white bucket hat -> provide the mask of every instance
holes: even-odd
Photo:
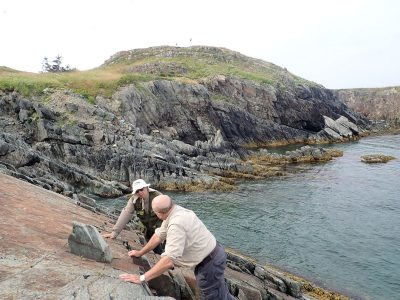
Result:
[[[143,179],[139,179],[135,180],[132,184],[132,194],[135,194],[137,190],[141,189],[145,187],[149,187],[150,185],[151,184],[147,184]]]

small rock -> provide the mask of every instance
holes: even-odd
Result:
[[[391,160],[395,159],[395,157],[381,154],[370,154],[372,155],[367,155],[361,156],[361,161],[367,163],[385,163]]]

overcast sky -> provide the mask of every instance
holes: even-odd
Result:
[[[63,62],[81,70],[97,67],[118,51],[164,45],[184,47],[198,45],[223,47],[285,67],[291,72],[304,78],[321,84],[328,88],[382,87],[400,85],[400,0],[257,0],[200,0],[51,0],[0,0],[0,65],[24,71],[39,72],[44,56],[52,59],[59,53],[63,58]]]

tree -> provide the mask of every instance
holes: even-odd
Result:
[[[50,63],[47,57],[44,57],[43,61],[42,62],[42,71],[45,72],[54,72],[52,73],[61,72],[66,72],[74,70],[69,65],[63,66],[62,63],[62,57],[59,55],[57,55],[54,60]]]

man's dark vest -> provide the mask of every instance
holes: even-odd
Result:
[[[143,199],[139,198],[137,199],[135,204],[134,204],[137,216],[146,228],[145,234],[145,238],[148,240],[151,238],[155,231],[155,229],[161,226],[162,220],[159,219],[152,209],[151,206],[153,200],[156,196],[161,195],[161,193],[155,190],[151,190],[153,191],[149,191],[149,210],[148,208],[149,213],[146,213],[143,207],[142,203]]]

